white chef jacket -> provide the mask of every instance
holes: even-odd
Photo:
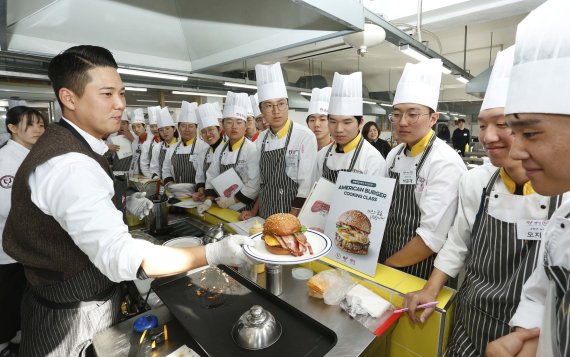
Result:
[[[137,273],[144,258],[155,246],[151,243],[143,240],[133,239],[123,221],[122,213],[114,206],[112,199],[114,192],[113,181],[101,166],[94,159],[82,154],[72,152],[52,158],[36,168],[29,178],[32,202],[47,215],[51,215],[71,237],[76,245],[87,255],[92,263],[105,275],[114,282],[137,279]],[[95,138],[72,123],[67,121],[74,129],[78,131],[96,153],[102,155],[108,149],[104,141]]]
[[[135,135],[135,140],[131,143],[133,154],[133,162],[136,155],[136,151],[140,149],[139,158],[140,158],[138,163],[140,166],[140,172],[147,177],[151,176],[144,173],[150,173],[149,165],[147,162],[146,168],[143,168],[143,158],[146,154],[146,160],[148,163],[148,151],[150,147],[150,142],[153,138],[153,136],[148,134],[144,142],[140,144],[140,138]],[[139,174],[139,172],[132,172],[129,169],[129,174]],[[146,153],[145,150],[145,145],[146,147]],[[132,168],[133,163],[131,163]]]
[[[363,144],[359,155],[356,161],[352,172],[359,173],[367,175],[384,177],[386,161],[377,149],[372,146],[367,140],[363,139]],[[317,171],[320,178],[322,176],[324,161],[329,148],[332,146],[327,162],[327,167],[331,170],[344,170],[348,169],[355,153],[358,142],[356,142],[352,145],[346,144],[352,146],[346,153],[340,153],[336,152],[336,143],[332,143],[324,147],[318,151],[318,169]],[[360,139],[360,135],[355,139]]]
[[[316,138],[313,132],[309,129],[301,124],[295,123],[292,130],[288,148],[292,155],[296,156],[298,165],[294,166],[286,166],[286,175],[299,185],[296,197],[306,198],[318,177],[317,166],[317,145]],[[254,142],[256,143],[259,157],[261,157],[261,150],[266,133],[269,132],[265,141],[265,151],[271,151],[284,148],[287,138],[287,133],[280,138],[277,134],[273,134],[270,128],[259,134],[259,138]],[[292,125],[294,123],[288,119]]]
[[[455,277],[463,266],[471,248],[471,240],[474,222],[481,203],[482,194],[489,181],[498,168],[489,164],[476,167],[462,175],[459,185],[459,197],[457,213],[452,227],[449,232],[447,240],[435,259],[434,266],[449,276]],[[506,194],[510,193],[503,180],[499,176],[489,197],[488,212],[492,217],[505,222],[515,223],[519,220],[531,219],[542,220],[548,219],[549,198],[535,193],[525,196],[510,197],[513,199],[521,198],[521,204],[516,206],[512,200],[503,205],[500,194]],[[499,193],[499,197],[494,196]]]
[[[11,206],[11,195],[14,178],[18,169],[30,150],[15,141],[10,139],[5,146],[0,149],[0,264],[11,264],[17,262],[4,252],[2,246],[2,235]]]
[[[447,143],[436,137],[431,150],[419,173],[415,188],[415,199],[421,213],[420,224],[415,233],[420,236],[426,245],[434,252],[438,252],[445,242],[456,213],[458,196],[458,186],[461,175],[467,170],[460,156]],[[388,173],[393,162],[396,162],[393,169],[394,173],[412,169],[421,159],[423,152],[409,159],[403,159],[410,156],[409,150],[403,150],[399,156],[402,160],[397,160],[397,154],[405,144],[400,144],[391,150],[386,159],[385,177],[389,177]],[[389,214],[399,214],[396,212],[389,212]]]
[[[147,139],[143,144],[141,150],[141,155],[140,166],[142,174],[146,177],[150,178],[152,175],[150,168],[152,158],[149,159],[149,153],[155,146],[159,146],[161,142],[155,142],[153,134],[148,134]]]
[[[234,168],[243,181],[244,185],[240,191],[245,196],[253,200],[256,199],[260,189],[259,164],[259,157],[257,154],[257,148],[255,143],[244,137],[244,141],[239,160]],[[222,153],[225,144],[221,144],[217,147],[214,153],[211,164],[206,173],[206,177],[205,190],[214,189],[211,180],[220,175],[220,154],[221,156],[221,165],[228,165],[236,163],[237,156],[239,151],[239,145],[236,144],[232,151],[230,151],[230,143]]]
[[[160,165],[159,158],[160,152],[163,146],[170,148],[170,146],[175,146],[178,141],[175,137],[175,141],[176,140],[174,144],[170,145],[161,140],[161,142],[153,146],[152,151],[150,166],[150,168],[151,176],[155,174],[161,178],[162,180],[163,178],[161,175],[162,173],[160,169]],[[165,159],[166,161],[166,157],[165,155]]]
[[[509,324],[513,327],[521,327],[529,329],[536,327],[542,328],[543,319],[546,319],[546,314],[551,315],[552,310],[545,310],[546,297],[549,286],[551,283],[546,274],[544,267],[544,257],[546,253],[550,256],[552,265],[561,266],[570,270],[570,219],[564,217],[570,212],[570,202],[564,199],[560,207],[555,211],[548,224],[545,231],[544,238],[541,244],[539,252],[539,261],[535,269],[523,287],[521,298],[519,305]],[[540,339],[546,338],[546,341],[551,341],[550,336],[545,333],[548,329],[541,329]]]
[[[192,144],[187,145],[186,146],[182,140],[175,145],[170,146],[166,153],[165,160],[163,165],[162,174],[163,179],[170,177],[172,177],[176,182],[180,182],[175,175],[174,169],[171,162],[173,153],[177,147],[176,154],[190,154],[192,150]],[[203,152],[208,150],[210,146],[205,142],[197,137],[195,137],[196,143],[192,157],[190,159],[193,165],[195,170],[196,170],[198,166],[198,162],[202,153]]]

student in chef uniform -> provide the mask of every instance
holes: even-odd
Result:
[[[217,103],[206,103],[200,105],[197,110],[199,128],[202,138],[209,146],[208,150],[204,151],[199,158],[196,176],[196,195],[192,196],[195,201],[205,201],[205,191],[206,173],[213,161],[214,153],[219,146],[225,143],[221,134],[221,128],[218,119],[222,117],[222,113],[219,108]]]
[[[339,171],[343,171],[360,173],[375,176],[383,176],[386,163],[382,155],[359,133],[364,121],[362,114],[363,110],[362,97],[362,72],[356,72],[349,75],[342,75],[338,73],[334,75],[328,114],[328,127],[335,141],[318,152],[318,171],[320,175],[331,182],[336,183]]]
[[[172,183],[183,184],[195,184],[196,172],[200,155],[209,148],[209,144],[198,138],[197,131],[197,117],[196,113],[197,107],[197,102],[190,103],[182,100],[182,104],[178,122],[178,131],[180,134],[180,139],[178,143],[170,147],[167,151],[163,166],[162,173],[163,180],[165,185]],[[193,187],[187,186],[188,191],[193,190]],[[178,189],[183,188],[179,184]]]
[[[317,145],[315,136],[307,127],[294,123],[288,117],[288,97],[281,69],[280,62],[269,65],[255,65],[260,107],[263,116],[270,126],[256,142],[259,156],[260,176],[260,190],[257,205],[259,209],[254,208],[250,211],[244,212],[243,218],[257,214],[264,218],[276,213],[289,213],[297,215],[317,177]]]
[[[120,149],[118,145],[112,144],[112,140],[109,140],[111,147],[116,147],[116,150],[111,149],[108,153],[110,156],[110,163],[112,167],[113,171],[127,171],[130,169],[131,163],[133,156],[132,154],[128,156],[123,158],[119,158],[117,153],[119,149]],[[131,146],[135,138],[129,129],[130,125],[130,119],[129,121],[128,111],[125,109],[122,115],[120,128],[116,135],[117,136],[122,136],[127,139],[131,142]]]
[[[17,106],[8,110],[5,119],[0,119],[0,133],[8,132],[10,139],[0,150],[0,243],[2,239],[2,234],[11,206],[11,195],[13,182],[17,171],[22,162],[40,136],[44,133],[47,121],[37,110],[24,106]],[[12,350],[10,343],[20,329],[20,304],[26,283],[23,267],[7,254],[3,250],[0,246],[0,295],[0,305],[3,309],[2,324],[0,324],[0,355],[9,357]]]
[[[514,133],[514,141],[510,153],[512,158],[520,160],[536,192],[548,196],[555,196],[570,190],[570,140],[570,102],[567,97],[570,92],[570,24],[566,19],[570,9],[570,3],[565,0],[549,0],[533,11],[518,25],[515,44],[515,56],[505,110],[508,122]],[[570,352],[570,260],[570,203],[564,202],[554,213],[544,232],[539,253],[539,263],[524,286],[519,305],[510,322],[515,331],[487,346],[487,356],[568,356]],[[540,336],[537,342],[535,328],[540,328]]]
[[[226,208],[236,203],[240,202],[251,206],[257,197],[259,190],[259,165],[256,145],[245,137],[247,103],[250,103],[248,95],[244,93],[235,93],[228,91],[223,112],[223,125],[229,141],[217,148],[214,154],[212,162],[206,173],[206,199],[197,210],[200,215],[211,206],[214,197],[219,207]],[[219,197],[210,181],[233,167],[245,186],[229,197]]]
[[[308,127],[315,135],[317,142],[317,149],[320,150],[332,142],[328,126],[328,120],[327,116],[329,107],[329,103],[331,92],[331,87],[326,87],[321,89],[317,88],[313,88],[309,105],[308,114],[306,121]]]
[[[118,73],[116,63],[108,50],[94,46],[75,46],[53,58],[48,69],[49,76],[63,111],[63,118],[56,124],[49,126],[44,135],[34,146],[18,170],[12,189],[13,205],[7,220],[3,237],[3,247],[8,254],[23,265],[29,286],[22,301],[22,336],[20,356],[75,356],[89,354],[88,346],[96,333],[118,322],[120,317],[121,290],[117,282],[152,276],[172,275],[206,264],[242,265],[245,260],[240,243],[250,244],[250,240],[237,236],[204,246],[188,248],[177,248],[158,246],[144,240],[133,239],[123,221],[123,200],[113,187],[113,176],[103,155],[107,148],[101,137],[119,129],[121,114],[125,108],[124,86]],[[141,218],[152,204],[141,193],[126,198],[126,209]]]
[[[258,93],[254,93],[256,94],[250,96],[252,107],[254,111],[256,126],[258,131],[261,132],[265,131],[269,128],[269,124],[264,118],[263,114],[260,110],[258,97]]]
[[[516,224],[522,222],[548,220],[560,202],[560,196],[546,197],[535,193],[520,161],[508,157],[513,140],[512,131],[508,126],[504,114],[509,79],[514,57],[514,46],[499,53],[496,59],[479,115],[479,141],[484,145],[491,163],[474,168],[463,175],[459,187],[459,207],[454,223],[447,240],[435,259],[435,267],[428,281],[422,290],[407,295],[405,305],[410,307],[410,315],[414,321],[424,322],[434,309],[426,309],[418,319],[415,308],[419,304],[435,301],[439,292],[449,277],[456,277],[461,269],[465,265],[465,279],[459,291],[452,333],[445,356],[480,356],[484,354],[487,343],[508,333],[510,329],[509,322],[517,307],[523,285],[537,264],[540,240],[527,240],[527,230]]]
[[[401,143],[391,151],[386,160],[386,176],[397,179],[378,261],[424,279],[428,278],[432,269],[434,256],[443,246],[457,210],[457,190],[460,176],[466,171],[465,164],[455,151],[435,135],[431,127],[437,122],[438,116],[436,112],[440,86],[442,65],[440,59],[431,59],[415,64],[407,63],[397,87],[390,119]]]
[[[167,152],[170,147],[176,145],[179,134],[176,128],[174,121],[171,116],[168,107],[164,107],[160,111],[158,118],[158,124],[159,134],[161,138],[161,143],[153,147],[152,159],[150,165],[150,170],[154,179],[156,177],[162,180],[165,178],[162,175],[162,171]]]
[[[253,107],[250,99],[251,95],[248,99],[248,110],[247,115],[246,132],[246,136],[250,141],[255,142],[259,136],[259,129],[258,131],[255,118],[260,112],[259,107]]]
[[[132,146],[133,156],[131,161],[131,165],[129,169],[129,175],[142,175],[147,176],[143,171],[141,164],[141,157],[148,156],[148,150],[152,137],[147,134],[143,108],[136,108],[133,113],[133,118],[131,123],[131,127],[136,136],[136,140],[133,140]],[[144,149],[146,146],[146,152]]]
[[[147,133],[150,139],[145,142],[142,147],[141,152],[140,166],[140,170],[144,176],[150,178],[152,175],[150,168],[150,166],[152,159],[153,150],[156,145],[159,145],[161,140],[159,135],[158,128],[158,118],[160,110],[159,106],[153,107],[147,107],[148,117],[148,124],[149,122]]]

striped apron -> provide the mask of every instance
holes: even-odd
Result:
[[[164,143],[166,142],[161,142],[160,150],[158,159],[159,161],[159,175],[158,175],[161,179],[165,179],[162,176],[162,171],[164,162],[166,155],[167,149],[168,151],[168,145]]]
[[[118,158],[117,153],[113,153],[112,168],[113,171],[128,171],[130,168],[133,157],[132,155],[121,159]]]
[[[397,154],[389,170],[389,177],[396,179],[396,183],[387,221],[383,240],[378,261],[382,263],[391,256],[402,249],[416,234],[415,231],[419,227],[421,218],[421,213],[415,199],[415,184],[401,184],[399,179],[401,174],[393,171],[395,165],[395,161],[404,149],[404,144]],[[434,254],[423,261],[416,264],[398,269],[402,271],[427,280],[433,268]],[[416,180],[421,169],[424,163],[432,149],[436,136],[433,134],[419,161],[416,165]]]
[[[548,353],[555,357],[562,357],[570,355],[570,318],[569,314],[570,304],[570,271],[564,267],[552,265],[552,260],[549,253],[549,248],[547,244],[545,251],[544,262],[544,269],[549,280],[549,284],[547,298],[545,306],[545,312],[550,318],[546,319],[547,325],[550,330],[551,342],[550,340],[551,351],[549,348]],[[565,216],[566,219],[570,218],[570,213]],[[544,343],[549,344],[548,339]],[[554,309],[554,313],[550,312]]]
[[[132,159],[129,170],[129,174],[132,175],[142,175],[142,172],[140,166],[140,162],[142,149],[142,145],[145,143],[140,143],[140,140],[139,142],[136,149],[134,155],[133,153]]]
[[[235,162],[233,164],[225,165],[221,164],[222,156],[223,156],[229,144],[229,141],[225,144],[222,150],[221,154],[219,158],[219,162],[220,174],[221,174],[232,168],[234,168],[234,169],[242,181],[243,182],[243,178],[240,174],[235,168],[236,167],[240,157],[242,150],[243,147],[245,143],[245,139],[241,145],[238,152]],[[250,204],[238,211],[243,211],[250,210],[253,206],[253,204]]]
[[[261,148],[260,165],[260,176],[261,180],[259,196],[259,216],[265,219],[271,215],[277,213],[289,213],[292,207],[292,203],[297,194],[299,184],[290,178],[286,172],[286,154],[294,123],[291,122],[284,147],[280,149],[265,152],[265,145],[269,131],[268,130],[263,139],[263,143]]]
[[[189,154],[177,154],[179,147],[184,144],[182,141],[178,143],[172,155],[171,161],[173,170],[174,178],[176,183],[195,183],[196,172],[192,158],[196,144],[197,138],[195,138],[193,143]]]
[[[538,260],[540,241],[518,239],[516,224],[499,220],[488,214],[489,199],[499,174],[499,168],[491,178],[483,193],[480,208],[473,227],[470,253],[465,262],[465,279],[459,291],[457,306],[452,335],[445,356],[483,356],[488,342],[508,334],[511,330],[509,323],[519,303],[523,285],[532,273]],[[561,196],[550,198],[548,217],[550,217],[560,203]]]
[[[362,136],[356,148],[348,169],[334,170],[330,170],[327,165],[328,158],[331,156],[331,152],[333,145],[329,146],[329,147],[325,155],[325,158],[323,163],[322,176],[326,179],[334,183],[336,183],[338,177],[338,173],[341,171],[348,172],[352,172],[361,150],[363,143],[363,138]]]

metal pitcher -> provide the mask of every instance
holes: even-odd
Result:
[[[147,217],[147,229],[150,234],[158,234],[162,233],[166,231],[168,226],[168,216],[169,208],[167,204],[167,198],[165,195],[161,195],[157,198],[152,200],[153,206]]]
[[[223,227],[223,223],[219,223],[218,225],[213,226],[207,230],[203,238],[205,244],[213,243],[221,240],[227,236],[227,234],[224,230]]]

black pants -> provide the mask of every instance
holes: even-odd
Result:
[[[5,343],[10,341],[16,334],[20,327],[21,320],[20,309],[22,298],[26,285],[26,280],[23,267],[19,263],[0,265],[0,303],[3,313],[2,322],[0,325],[0,343]]]

